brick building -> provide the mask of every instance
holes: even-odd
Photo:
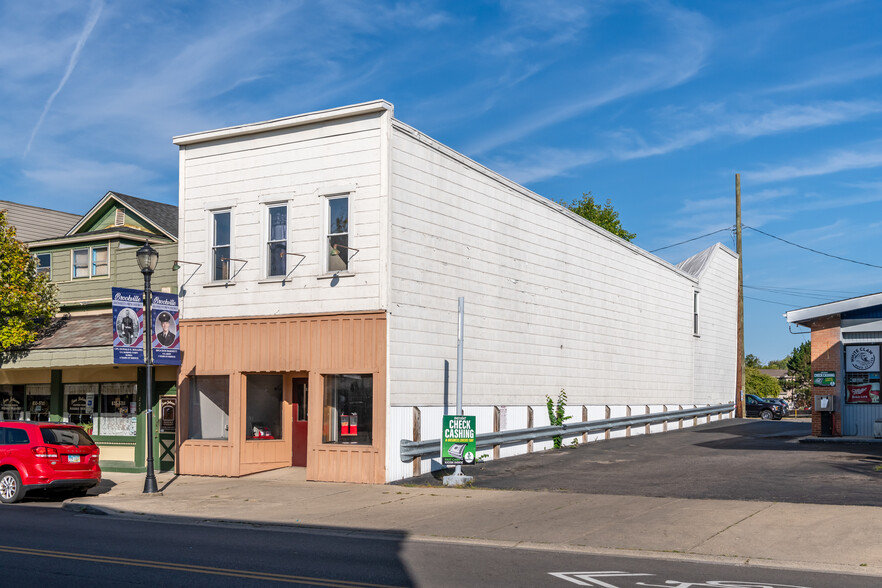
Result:
[[[811,329],[811,353],[813,380],[813,403],[812,432],[813,436],[844,436],[873,437],[875,421],[882,418],[882,404],[880,398],[880,349],[882,345],[882,292],[791,311],[784,314],[788,322]],[[817,397],[832,396],[831,411],[823,410]]]

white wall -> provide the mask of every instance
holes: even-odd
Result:
[[[385,156],[383,136],[392,112],[381,110],[339,120],[334,119],[181,146],[180,259],[203,264],[190,279],[196,265],[184,265],[178,279],[186,291],[181,300],[184,319],[218,317],[347,312],[379,309],[386,282],[382,259],[386,254]],[[322,219],[323,194],[350,191],[349,246],[360,249],[350,262],[351,275],[332,279],[323,273],[322,257],[326,250]],[[266,234],[265,203],[279,201],[288,203],[288,251],[307,256],[285,283],[265,279]],[[232,257],[244,259],[248,262],[229,286],[211,284],[211,209],[232,206]],[[300,258],[291,255],[288,268],[293,268]]]
[[[738,265],[737,254],[717,243],[699,278],[700,290],[699,335],[697,342],[695,369],[695,402],[699,404],[714,404],[734,401],[736,393],[737,337],[737,271]]]
[[[549,201],[485,169],[401,123],[393,121],[391,210],[392,256],[389,319],[389,388],[391,406],[432,406],[455,401],[457,296],[465,296],[464,404],[468,406],[497,405],[542,405],[546,394],[554,397],[565,388],[571,405],[692,404],[696,397],[693,375],[696,340],[692,332],[694,278],[667,263],[593,226]]]

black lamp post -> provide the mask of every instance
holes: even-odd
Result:
[[[159,253],[149,245],[146,241],[144,246],[139,249],[136,254],[138,264],[144,277],[145,329],[146,398],[147,448],[147,471],[143,493],[157,493],[158,489],[154,471],[153,448],[153,431],[152,410],[153,406],[152,345],[152,326],[151,299],[152,295],[150,281],[155,268],[158,262]]]

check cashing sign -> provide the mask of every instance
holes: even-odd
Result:
[[[476,444],[475,440],[476,434],[476,416],[466,416],[444,415],[442,419],[442,428],[441,449],[442,465],[469,465],[475,463]]]

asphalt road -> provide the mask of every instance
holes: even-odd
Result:
[[[751,500],[842,505],[882,506],[882,472],[875,469],[882,464],[882,444],[799,443],[798,439],[810,435],[810,422],[803,420],[764,421],[756,419],[732,419],[665,433],[616,439],[496,460],[462,468],[464,473],[475,477],[474,487],[483,488],[532,490],[674,498]],[[439,472],[405,480],[400,483],[439,485],[445,472]]]
[[[331,529],[251,528],[242,525],[161,523],[91,515],[80,515],[38,503],[0,506],[0,565],[4,585],[25,587],[82,586],[182,586],[207,587],[287,585],[351,588],[386,586],[450,587],[455,586],[555,587],[580,586],[626,588],[638,586],[742,588],[777,587],[878,587],[878,578],[769,568],[700,563],[678,560],[601,556],[584,553],[482,546],[465,543],[410,541],[405,534],[364,532],[346,533]]]

